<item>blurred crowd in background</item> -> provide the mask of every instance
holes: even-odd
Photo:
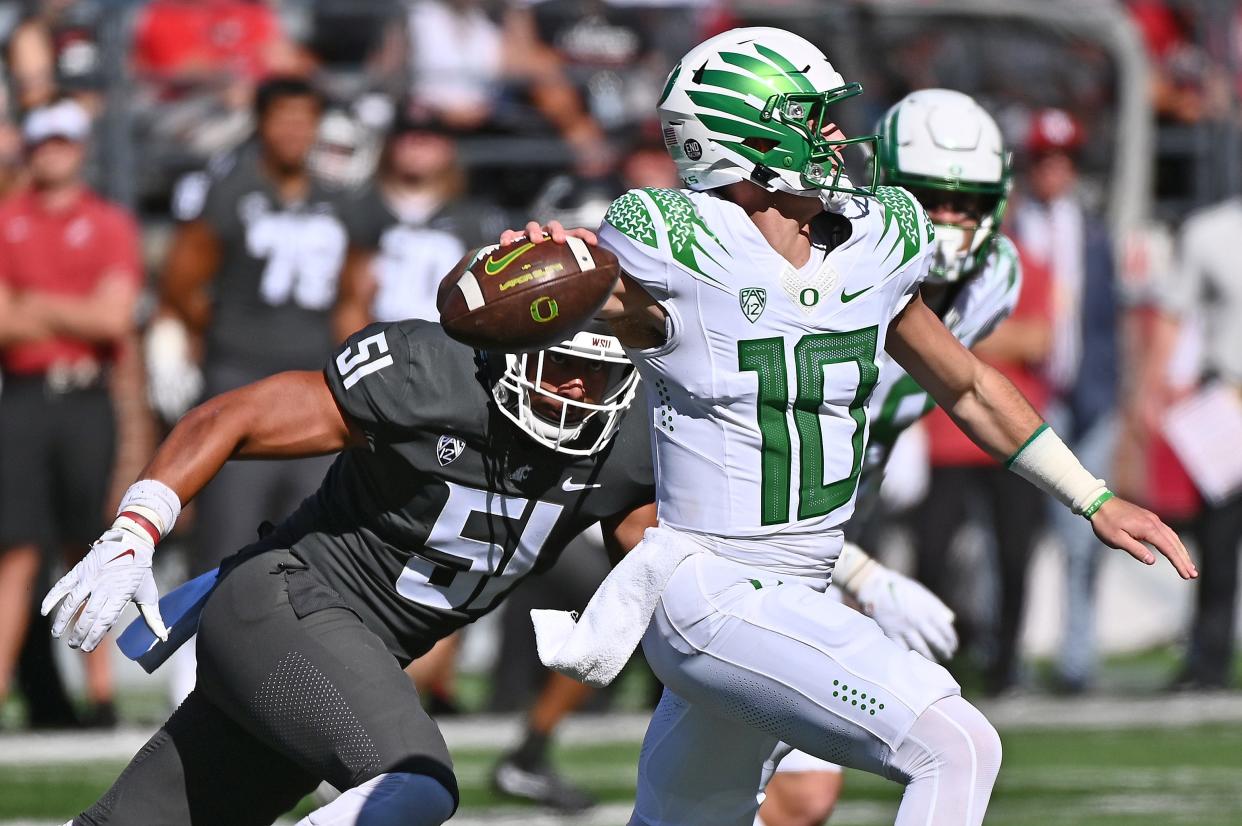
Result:
[[[678,187],[653,109],[673,60],[696,42],[735,25],[776,24],[812,38],[865,93],[842,127],[865,133],[891,103],[916,87],[943,86],[973,94],[998,117],[1015,157],[1016,186],[1004,227],[1020,248],[1026,276],[1018,312],[998,329],[1023,356],[1002,365],[1091,468],[1177,524],[1196,547],[1202,578],[1190,623],[1167,617],[1155,643],[1178,645],[1182,660],[1169,688],[1224,689],[1232,686],[1241,501],[1237,493],[1205,495],[1162,436],[1167,408],[1208,382],[1242,392],[1242,259],[1231,247],[1242,235],[1242,3],[1197,0],[931,2],[660,0],[151,0],[0,0],[0,704],[22,695],[24,712],[3,715],[9,726],[115,725],[117,715],[108,646],[85,658],[85,699],[71,703],[60,680],[36,598],[87,549],[167,428],[194,402],[283,369],[316,369],[345,335],[374,320],[436,316],[434,289],[465,251],[532,217],[595,227],[611,199],[633,186]],[[933,416],[909,438],[885,491],[891,519],[865,546],[913,572],[956,610],[965,650],[953,670],[981,693],[1092,690],[1098,672],[1101,548],[1087,527],[967,444],[945,416]],[[159,556],[178,561],[173,580],[210,568],[315,489],[325,464],[317,460],[231,467],[211,485]],[[489,708],[520,709],[542,684],[526,610],[581,606],[607,570],[603,553],[588,548],[522,588],[503,612]],[[1019,653],[1034,548],[1051,540],[1063,555],[1062,629],[1051,669],[1037,681]],[[451,644],[425,665],[424,693],[440,712],[455,709]],[[991,559],[982,578],[962,555]]]

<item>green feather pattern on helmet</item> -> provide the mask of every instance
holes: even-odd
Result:
[[[659,99],[656,106],[663,104],[668,97],[681,70],[681,63],[679,62],[671,71],[664,86]]]
[[[838,152],[846,146],[874,142],[875,135],[827,141],[817,130],[825,122],[824,113],[829,105],[861,93],[861,84],[853,83],[827,90],[817,90],[801,70],[778,52],[759,43],[754,45],[757,56],[722,50],[717,57],[730,68],[708,68],[706,62],[694,71],[695,89],[686,89],[687,98],[701,110],[694,116],[713,132],[736,140],[713,138],[717,143],[756,164],[773,169],[801,172],[808,188],[823,188],[870,196],[871,189],[840,185],[845,171]],[[681,65],[670,76],[662,100],[668,96]],[[770,147],[747,145],[748,138],[774,142]]]

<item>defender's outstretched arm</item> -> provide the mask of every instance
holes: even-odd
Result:
[[[190,410],[176,425],[142,473],[139,479],[160,481],[174,491],[183,505],[194,497],[230,459],[276,459],[323,455],[365,443],[362,435],[347,422],[330,391],[323,374],[317,371],[290,371],[269,377],[213,398]]]
[[[132,599],[156,636],[167,640],[168,633],[159,614],[158,595],[151,569],[155,544],[172,530],[183,504],[199,492],[230,458],[290,458],[325,454],[365,442],[361,434],[347,423],[320,372],[285,372],[209,400],[183,416],[136,483],[127,490],[113,525],[94,543],[86,556],[53,586],[40,605],[44,616],[59,605],[52,627],[52,635],[59,638],[76,616],[67,644],[89,652],[97,646]]]
[[[998,460],[1090,520],[1097,536],[1106,544],[1125,551],[1146,564],[1154,564],[1155,556],[1142,543],[1149,543],[1170,560],[1183,579],[1195,578],[1198,574],[1181,540],[1155,514],[1114,496],[1102,482],[1086,471],[1016,388],[1002,374],[977,359],[946,328],[917,295],[890,325],[886,350],[923,387],[973,441]]]

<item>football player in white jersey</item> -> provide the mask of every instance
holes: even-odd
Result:
[[[643,743],[633,824],[637,826],[750,826],[758,806],[756,791],[777,742],[905,784],[897,826],[980,825],[1000,763],[1000,739],[943,668],[889,640],[872,620],[824,595],[852,509],[868,431],[867,405],[880,375],[878,357],[885,350],[988,452],[1090,520],[1102,541],[1154,565],[1150,542],[1188,579],[1196,573],[1179,539],[1156,516],[1117,497],[1083,467],[1006,379],[973,357],[917,294],[936,253],[931,225],[918,201],[898,187],[855,187],[844,174],[841,149],[872,138],[845,139],[832,123],[836,103],[862,90],[845,82],[815,45],[782,29],[754,28],[725,32],[692,49],[672,71],[659,103],[664,136],[688,189],[631,191],[612,204],[597,241],[619,257],[624,274],[603,310],[644,379],[653,435],[660,522],[608,577],[578,622],[537,616],[541,658],[565,672],[599,683],[613,678],[638,640],[666,690]],[[548,224],[553,242],[567,239],[563,226]],[[542,226],[531,224],[525,233],[542,240]]]
[[[999,231],[1011,183],[1010,160],[995,120],[970,96],[946,88],[914,91],[890,108],[878,124],[877,162],[880,184],[905,187],[922,204],[935,229],[935,251],[930,270],[920,289],[921,298],[967,348],[988,336],[998,323],[1013,313],[1021,288],[1021,269],[1015,245]],[[880,357],[880,377],[868,407],[870,430],[855,512],[847,528],[847,535],[860,536],[875,504],[885,467],[897,437],[933,407],[931,397],[887,354]],[[840,790],[840,766],[795,750],[780,760],[759,812],[763,826],[817,826],[828,819]],[[900,595],[908,602],[922,598],[922,605],[903,605],[903,611],[878,614],[864,599],[862,608],[879,621],[888,635],[927,656],[951,657],[957,638],[944,632],[940,612],[948,610],[928,592],[924,595],[906,588]],[[887,576],[847,541],[834,571],[834,585],[845,585],[876,600],[893,598],[880,579]],[[923,623],[925,630],[888,628],[883,619],[904,616]]]

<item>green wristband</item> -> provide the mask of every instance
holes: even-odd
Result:
[[[1083,510],[1081,515],[1087,519],[1090,520],[1103,504],[1114,497],[1116,495],[1111,491],[1107,489]]]
[[[1005,469],[1010,469],[1025,449],[1030,445],[1045,431],[1050,429],[1050,425],[1046,423],[1042,423],[1024,442],[1012,455],[1008,457],[1004,463]]]

